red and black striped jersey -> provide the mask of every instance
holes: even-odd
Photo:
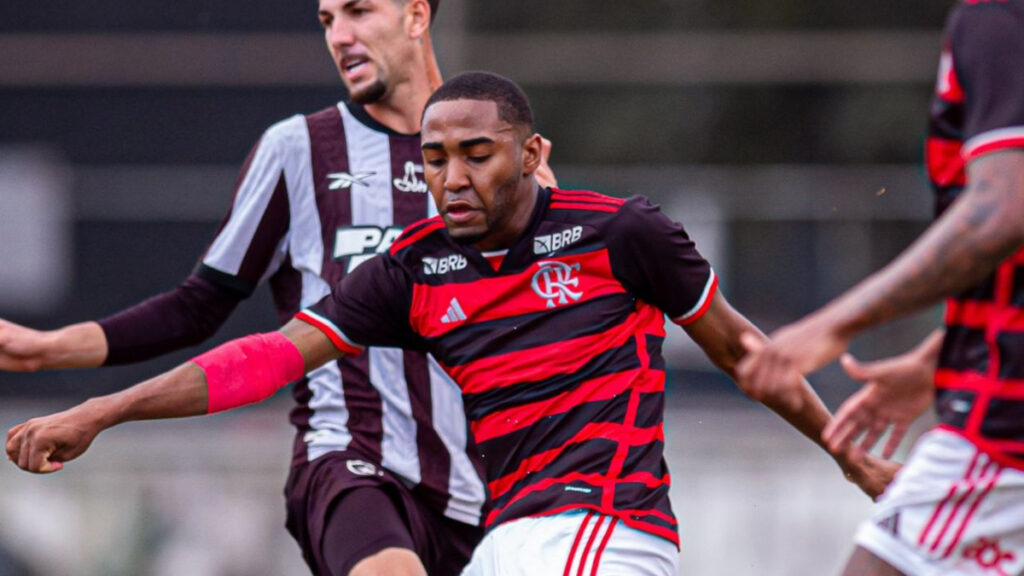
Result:
[[[982,155],[1024,146],[1024,0],[962,0],[953,10],[947,22],[936,91],[933,101],[926,150],[927,172],[936,193],[936,214],[948,207],[966,186],[965,164]],[[936,372],[937,406],[941,425],[962,433],[1002,463],[1024,468],[1024,249],[1009,257],[983,282],[948,301],[945,320],[947,331]]]
[[[460,386],[471,427],[485,463],[492,508],[486,523],[489,527],[514,519],[585,508],[616,516],[629,525],[678,543],[677,525],[668,500],[670,477],[663,458],[664,365],[661,353],[665,314],[681,325],[697,320],[707,310],[717,288],[715,274],[681,227],[643,197],[621,200],[588,191],[541,190],[528,227],[495,268],[484,254],[453,241],[438,217],[408,227],[386,255],[362,265],[324,300],[297,316],[323,330],[341,350],[356,353],[365,345],[398,346],[429,351]]]
[[[255,146],[241,171],[232,207],[197,270],[200,277],[247,295],[261,282],[268,281],[282,322],[331,293],[329,288],[378,253],[385,253],[404,226],[436,213],[423,176],[419,134],[399,134],[378,123],[359,105],[341,103],[310,115],[297,115],[271,126]],[[394,348],[375,348],[358,358],[344,358],[311,372],[293,388],[296,405],[290,418],[298,430],[292,459],[297,465],[334,451],[348,451],[401,477],[425,503],[451,518],[471,524],[480,523],[485,500],[482,466],[475,458],[457,388],[436,362],[423,354]]]

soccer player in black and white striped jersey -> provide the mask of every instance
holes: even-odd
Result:
[[[320,0],[318,11],[328,49],[350,98],[310,115],[296,115],[271,126],[254,146],[242,168],[230,210],[192,276],[175,289],[101,320],[44,333],[0,321],[0,370],[25,370],[92,367],[141,361],[206,340],[261,282],[269,282],[281,322],[330,293],[330,288],[367,259],[386,250],[404,226],[436,213],[424,182],[419,133],[422,106],[441,81],[429,30],[440,0]],[[289,528],[315,574],[450,574],[458,571],[478,540],[485,489],[456,388],[432,359],[420,353],[380,348],[357,359],[344,359],[308,373],[293,387],[296,404],[290,417],[297,430],[286,494]],[[376,522],[352,521],[372,516]]]

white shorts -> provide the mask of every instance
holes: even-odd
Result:
[[[462,576],[676,576],[679,553],[675,545],[667,540],[629,527],[613,517],[586,510],[578,510],[556,515],[521,519],[502,524],[487,534],[475,550],[469,564],[462,572]]]
[[[920,438],[903,468],[875,506],[871,518],[860,526],[855,542],[909,576],[957,575],[1016,576],[1024,573],[1024,471],[1000,465],[978,450],[974,444],[957,434],[942,430],[932,430]]]

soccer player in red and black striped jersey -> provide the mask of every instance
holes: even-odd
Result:
[[[429,351],[461,388],[470,425],[486,466],[492,508],[485,521],[490,530],[464,574],[676,574],[677,524],[668,501],[670,477],[662,456],[665,439],[662,425],[665,377],[661,348],[665,315],[683,327],[717,365],[730,375],[743,353],[740,336],[754,327],[729,306],[719,290],[715,274],[683,230],[643,197],[622,200],[590,192],[540,188],[534,178],[543,153],[526,97],[513,82],[491,74],[471,72],[447,81],[428,101],[423,120],[422,142],[425,176],[441,215],[409,226],[386,253],[362,264],[323,300],[297,315],[281,332],[250,337],[224,345],[168,373],[126,391],[11,429],[7,454],[26,470],[45,471],[83,452],[98,431],[120,421],[203,413],[211,403],[238,405],[261,397],[252,388],[275,389],[291,374],[344,355],[359,356],[370,345]],[[805,383],[801,388],[802,410],[790,410],[772,397],[764,401],[805,434],[817,440],[830,415]],[[839,457],[847,474],[871,495],[888,483],[891,468],[871,459],[851,468]],[[82,432],[66,434],[69,423]]]
[[[805,374],[840,356],[853,336],[867,328],[946,298],[945,326],[908,354],[863,365],[849,356],[842,358],[845,369],[867,385],[844,404],[826,435],[833,449],[871,448],[890,425],[893,429],[883,453],[892,454],[910,423],[934,402],[940,423],[917,441],[906,465],[858,533],[847,575],[1020,574],[1024,571],[1024,64],[1024,0],[964,0],[956,4],[947,22],[926,147],[927,171],[936,194],[937,220],[919,240],[890,265],[811,316],[773,335],[771,344],[746,360],[740,371],[748,386],[759,392],[788,381],[796,388],[800,381],[783,377],[787,371]]]
[[[418,132],[423,104],[441,80],[428,29],[438,6],[437,0],[320,0],[318,12],[329,52],[349,93],[349,99],[310,115],[296,115],[271,126],[257,142],[241,171],[230,211],[193,275],[177,288],[105,319],[42,333],[0,322],[0,369],[12,370],[98,366],[140,361],[206,340],[262,281],[269,283],[281,322],[330,293],[330,287],[372,256],[385,251],[404,226],[435,213],[424,179]],[[457,388],[434,361],[421,353],[379,348],[356,358],[345,358],[305,375],[294,387],[295,406],[291,418],[297,430],[286,495],[287,524],[313,571],[320,574],[409,574],[402,566],[424,563],[417,573],[452,573],[465,563],[479,538],[485,494],[481,465],[470,442]],[[377,521],[371,524],[350,521],[372,514]]]

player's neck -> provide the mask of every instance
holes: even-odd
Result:
[[[394,86],[391,92],[382,100],[364,106],[370,116],[382,124],[398,132],[406,134],[417,134],[421,128],[422,112],[430,96],[441,84],[443,80],[430,43],[426,42],[424,47],[422,66],[412,72],[406,80]]]

